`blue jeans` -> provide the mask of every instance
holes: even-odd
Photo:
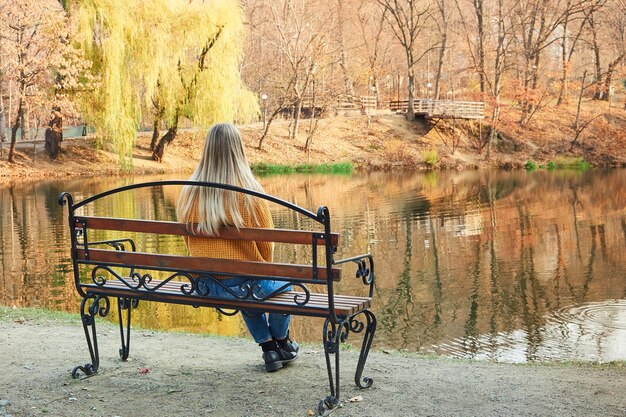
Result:
[[[291,316],[279,313],[267,313],[257,310],[246,310],[242,312],[243,319],[250,333],[255,341],[260,344],[273,339],[283,339],[287,337]],[[254,295],[258,298],[264,298],[276,291],[286,284],[285,282],[272,280],[251,280],[243,278],[228,278],[219,280],[222,284],[226,286],[235,294],[244,297],[248,291],[244,285],[248,283],[252,286]],[[199,279],[198,284],[199,293],[206,294],[211,297],[233,299],[237,298],[212,279]],[[292,288],[288,287],[282,291],[288,291]]]

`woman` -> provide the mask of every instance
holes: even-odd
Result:
[[[273,243],[229,240],[205,236],[219,236],[219,229],[225,226],[273,228],[273,221],[265,200],[248,195],[211,187],[185,186],[180,195],[177,208],[178,221],[197,225],[194,230],[199,236],[192,236],[184,239],[192,256],[271,262],[273,254]],[[265,192],[251,172],[244,150],[242,139],[237,128],[230,124],[216,124],[209,130],[201,160],[190,180],[228,184],[260,192]],[[243,319],[255,341],[262,347],[266,371],[274,371],[295,360],[299,351],[298,345],[289,338],[290,315],[252,311],[243,311]],[[255,296],[262,298],[280,289],[286,283],[267,279],[248,281],[257,285],[246,286],[246,278],[219,276],[220,277],[200,279],[197,290],[199,294],[234,299],[234,294],[245,297],[252,290]],[[220,283],[227,287],[231,292],[224,288]]]

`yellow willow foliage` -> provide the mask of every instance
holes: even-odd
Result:
[[[165,121],[173,121],[177,110],[195,125],[205,127],[217,121],[245,122],[258,115],[258,104],[254,95],[243,85],[240,74],[240,66],[244,36],[243,13],[238,0],[81,0],[78,14],[80,43],[94,62],[94,70],[100,73],[100,81],[85,111],[98,132],[99,144],[111,143],[118,152],[123,166],[129,163],[137,129],[143,113],[148,114],[155,99],[165,108]],[[198,62],[202,49],[220,33],[206,57],[204,70],[199,71]]]

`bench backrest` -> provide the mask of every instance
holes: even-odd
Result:
[[[128,268],[127,277],[137,273],[145,275],[153,271],[167,271],[172,276],[206,275],[217,276],[238,276],[253,279],[269,278],[284,281],[306,291],[306,284],[324,284],[329,295],[333,295],[333,281],[339,280],[341,275],[340,269],[333,265],[333,256],[337,247],[339,235],[330,231],[330,218],[328,208],[320,207],[316,214],[275,197],[249,190],[222,184],[187,181],[159,181],[121,187],[93,196],[75,204],[70,193],[62,193],[59,198],[61,206],[67,203],[72,246],[72,256],[77,290],[84,296],[84,287],[99,283],[94,270]],[[254,196],[279,205],[310,219],[320,227],[318,231],[289,229],[233,228],[222,228],[219,237],[223,239],[261,241],[311,246],[312,257],[299,263],[259,262],[223,259],[218,256],[212,258],[187,256],[182,254],[148,253],[137,247],[133,239],[96,240],[93,235],[95,230],[161,235],[197,236],[187,225],[172,221],[101,217],[79,215],[79,210],[85,206],[110,195],[141,188],[182,185],[220,188]],[[91,269],[91,282],[85,283],[85,274],[89,274]],[[324,262],[318,264],[318,253]],[[81,267],[83,276],[81,281]]]
[[[164,234],[184,236],[199,236],[188,230],[187,225],[178,222],[136,220],[117,218],[75,216],[74,228],[82,237],[82,241],[76,251],[76,259],[82,263],[103,263],[117,266],[132,265],[136,268],[162,270],[183,271],[221,275],[234,275],[255,278],[287,278],[299,281],[319,284],[327,281],[329,271],[332,279],[336,281],[340,279],[340,269],[335,267],[328,269],[312,263],[311,265],[261,262],[222,259],[217,256],[213,258],[165,254],[156,254],[132,251],[123,251],[93,246],[99,243],[88,240],[89,230],[103,230],[155,234]],[[325,247],[324,233],[283,229],[239,228],[223,228],[219,237],[223,239],[274,242],[320,246]],[[339,234],[330,234],[331,249],[336,248]]]

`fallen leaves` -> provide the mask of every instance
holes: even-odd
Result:
[[[346,401],[348,402],[359,402],[363,401],[363,397],[359,395],[351,398]]]

